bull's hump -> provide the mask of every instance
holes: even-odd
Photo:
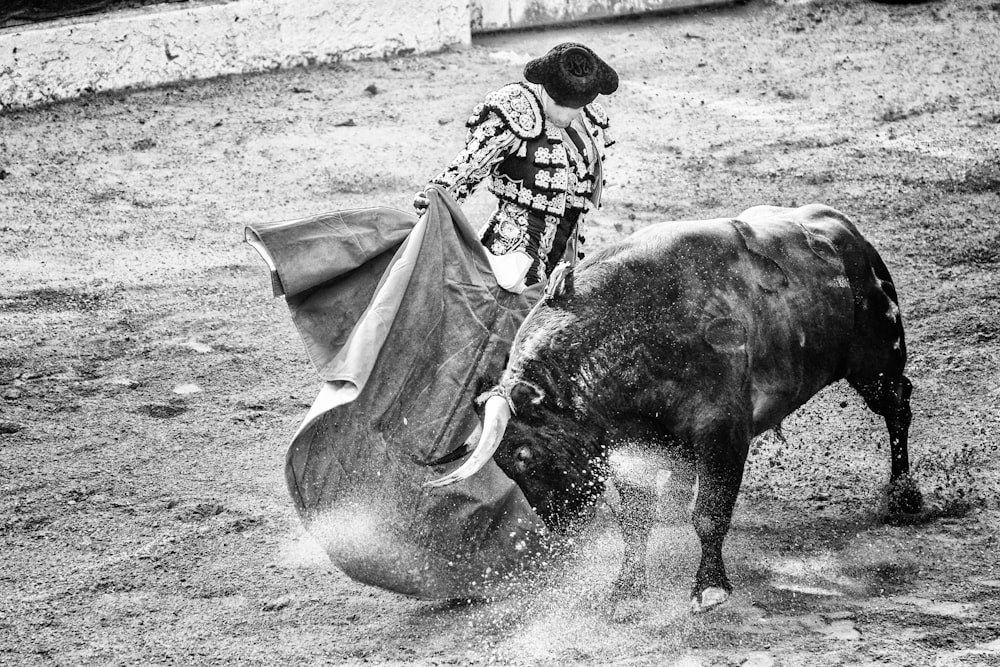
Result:
[[[663,222],[649,225],[635,232],[624,241],[625,247],[668,247],[682,243],[693,238],[703,238],[708,234],[727,235],[731,218],[718,218],[709,220],[693,221],[677,221]]]
[[[747,223],[761,234],[774,234],[776,229],[785,229],[796,226],[804,235],[807,246],[812,253],[825,262],[838,266],[842,264],[839,254],[832,241],[841,237],[857,235],[857,231],[847,217],[837,210],[823,204],[811,204],[796,208],[787,208],[771,206],[759,206],[748,209],[739,215],[737,220]]]
[[[745,210],[737,217],[748,222],[784,220],[797,223],[811,223],[821,221],[835,220],[844,222],[849,219],[841,212],[826,205],[813,203],[799,207],[782,207],[766,205],[755,206]]]

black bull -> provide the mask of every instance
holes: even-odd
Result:
[[[692,517],[702,551],[691,600],[696,611],[722,603],[731,592],[722,557],[722,543],[728,531],[752,437],[773,428],[825,386],[845,378],[874,412],[884,417],[891,442],[890,512],[917,512],[922,504],[920,492],[910,477],[907,449],[911,385],[903,373],[907,354],[895,287],[882,259],[845,215],[822,205],[797,208],[754,207],[734,219],[662,223],[644,229],[580,263],[567,290],[547,296],[528,316],[516,337],[503,377],[486,402],[483,437],[461,468],[429,485],[444,485],[472,475],[491,456],[516,483],[549,527],[561,531],[575,524],[599,499],[610,474],[609,455],[617,442],[638,436],[688,462],[698,482]],[[646,545],[653,521],[651,489],[617,479],[626,552],[614,595],[638,594],[644,586]]]

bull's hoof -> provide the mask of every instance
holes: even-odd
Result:
[[[619,624],[636,624],[640,622],[649,615],[643,600],[637,599],[621,600],[609,604],[606,608],[604,615],[605,619],[610,623]]]
[[[704,613],[721,605],[729,599],[730,593],[723,588],[715,587],[709,587],[700,592],[700,594],[696,593],[692,596],[690,608],[692,613]]]
[[[633,575],[620,575],[613,584],[610,599],[613,604],[623,600],[639,598],[643,596],[646,590],[646,577],[645,573],[640,573]]]
[[[915,480],[909,475],[904,475],[890,482],[884,490],[885,511],[887,520],[891,521],[899,519],[904,520],[908,517],[919,516],[924,507],[923,497]]]

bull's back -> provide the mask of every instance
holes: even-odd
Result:
[[[681,319],[700,336],[703,356],[728,356],[734,368],[733,376],[748,381],[756,432],[770,428],[826,385],[844,376],[849,367],[855,327],[855,288],[872,280],[860,267],[870,267],[870,247],[847,217],[828,207],[812,205],[799,208],[755,207],[732,219],[664,223],[646,228],[626,239],[607,259],[624,267],[643,267],[660,272],[673,304],[662,304],[666,318]],[[695,355],[689,363],[700,363]]]

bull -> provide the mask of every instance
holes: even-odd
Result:
[[[427,486],[441,486],[471,477],[491,458],[514,480],[546,525],[558,534],[578,525],[601,497],[613,472],[608,460],[617,445],[639,437],[683,464],[697,482],[691,519],[702,549],[690,603],[695,612],[721,605],[732,592],[722,554],[752,437],[779,426],[781,421],[826,386],[845,378],[871,410],[883,417],[889,433],[891,465],[887,494],[890,513],[916,513],[922,506],[921,492],[910,475],[907,443],[912,385],[904,374],[906,348],[895,286],[882,258],[846,216],[827,206],[811,205],[798,208],[755,206],[733,219],[661,223],[648,227],[582,261],[563,290],[553,290],[531,311],[516,336],[502,378],[485,400],[482,435],[477,445],[452,453],[451,461],[469,454],[462,466]],[[644,589],[647,542],[654,520],[654,490],[628,479],[617,478],[625,556],[613,589],[613,598],[640,595]]]

